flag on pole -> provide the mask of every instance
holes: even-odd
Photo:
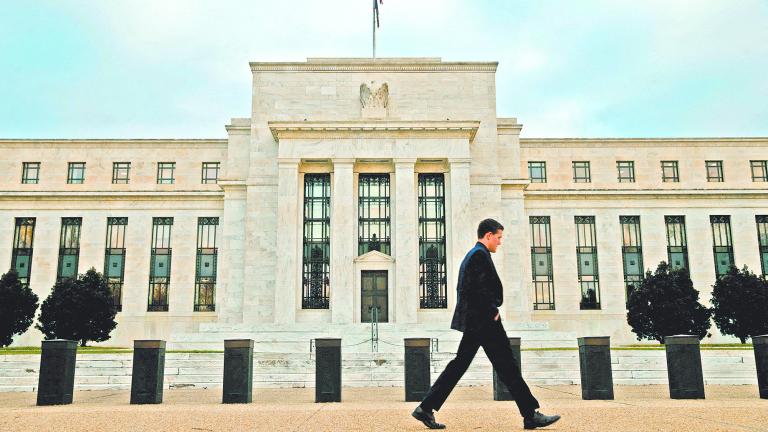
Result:
[[[376,28],[380,26],[379,9],[378,4],[383,4],[383,0],[373,0],[374,15],[376,24]]]

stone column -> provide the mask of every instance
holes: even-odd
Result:
[[[357,237],[354,231],[354,219],[357,214],[354,204],[354,182],[353,173],[354,159],[333,159],[334,169],[331,194],[331,229],[330,234],[331,256],[330,272],[331,276],[330,287],[330,298],[332,322],[337,324],[353,322],[353,304],[355,280],[353,260],[356,256],[355,251],[355,241]]]
[[[502,223],[505,227],[503,242],[501,248],[503,265],[500,275],[504,289],[504,306],[505,317],[508,321],[525,322],[530,321],[532,305],[532,285],[530,248],[531,244],[529,220],[525,213],[524,190],[528,181],[511,181],[506,181],[502,192]]]
[[[302,210],[299,206],[299,180],[298,171],[299,159],[278,159],[278,205],[277,230],[279,234],[279,240],[276,245],[277,251],[277,265],[275,295],[275,322],[290,324],[295,323],[296,305],[296,299],[300,296],[301,286],[298,275],[301,264],[300,255],[302,240],[299,236]]]
[[[395,220],[392,232],[394,239],[395,271],[394,279],[395,299],[395,323],[417,323],[417,311],[419,307],[419,267],[417,203],[417,186],[414,171],[416,158],[399,158],[394,160],[395,167],[394,210]]]
[[[471,225],[470,172],[470,159],[449,159],[450,197],[450,214],[447,226],[451,231],[446,233],[451,245],[448,249],[452,253],[447,257],[448,270],[447,274],[448,280],[447,286],[448,310],[453,312],[456,302],[456,296],[455,285],[457,281],[459,267],[468,250],[473,247],[476,242],[476,228]]]
[[[223,242],[221,252],[218,277],[221,282],[216,290],[216,309],[219,313],[220,321],[230,323],[242,323],[244,274],[243,273],[245,249],[246,184],[242,181],[220,181],[219,185],[224,191],[224,207],[223,216],[221,222]]]

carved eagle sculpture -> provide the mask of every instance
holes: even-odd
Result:
[[[377,89],[373,92],[372,88],[375,82],[371,81],[371,87],[365,83],[361,84],[360,89],[360,100],[363,108],[387,108],[388,102],[388,84],[384,83]]]

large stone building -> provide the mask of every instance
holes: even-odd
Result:
[[[163,338],[180,347],[197,342],[219,343],[226,335],[258,338],[261,332],[273,334],[352,335],[370,331],[372,319],[378,321],[381,336],[426,333],[441,328],[445,337],[456,300],[455,287],[458,264],[476,240],[476,224],[488,216],[504,223],[504,243],[493,259],[504,284],[503,317],[511,333],[532,332],[541,340],[608,334],[618,343],[635,340],[625,321],[626,289],[662,260],[689,267],[695,285],[706,302],[717,272],[734,263],[764,274],[768,268],[768,138],[586,139],[520,139],[521,124],[514,118],[496,117],[495,62],[445,62],[435,58],[396,59],[314,59],[293,63],[253,63],[252,113],[227,125],[228,139],[185,140],[0,140],[0,245],[0,261],[16,268],[42,300],[57,280],[93,268],[106,272],[121,308],[110,344],[126,347],[134,339]],[[18,345],[38,344],[41,334],[32,329],[14,342]]]

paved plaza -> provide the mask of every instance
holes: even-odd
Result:
[[[36,392],[0,393],[0,431],[271,431],[418,431],[427,429],[409,416],[416,404],[403,402],[403,388],[343,388],[342,403],[314,404],[314,388],[288,389],[254,389],[254,403],[245,405],[221,405],[221,388],[215,389],[165,389],[163,405],[128,405],[129,391],[76,391],[72,406],[35,407]],[[532,391],[540,399],[544,413],[560,413],[564,418],[546,431],[768,431],[768,400],[759,400],[756,386],[706,386],[706,400],[669,400],[667,386],[647,386],[615,386],[616,399],[612,401],[582,401],[579,386],[533,386]],[[493,402],[491,386],[457,387],[437,416],[438,421],[446,423],[449,431],[523,430],[514,402]]]

